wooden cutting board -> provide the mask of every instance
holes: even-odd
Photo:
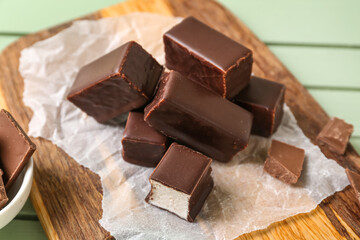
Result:
[[[87,169],[79,165],[64,152],[48,141],[41,139],[33,139],[39,148],[34,157],[35,172],[31,195],[30,196],[36,211],[47,235],[51,239],[103,239],[112,238],[108,232],[100,226],[98,222],[102,214],[101,204],[102,196],[102,190],[99,177]],[[286,102],[290,107],[305,135],[313,141],[320,130],[329,119],[325,112],[307,91],[258,38],[240,21],[215,1],[209,0],[132,0],[99,11],[82,19],[98,19],[106,17],[112,17],[133,12],[149,12],[182,17],[192,15],[203,21],[253,50],[254,54],[254,64],[253,71],[258,76],[276,80],[287,85]],[[349,239],[360,238],[360,206],[356,203],[353,190],[348,186],[345,190],[339,192],[325,200],[312,212],[296,216],[274,224],[264,230],[254,232],[240,236],[239,239]],[[23,87],[23,80],[18,71],[19,56],[22,49],[30,46],[37,41],[45,39],[70,26],[71,21],[62,25],[20,38],[4,50],[0,55],[0,105],[9,110],[26,130],[33,111],[24,106],[22,101]],[[360,158],[353,148],[349,144],[345,156],[334,155],[325,148],[321,149],[328,158],[336,159],[338,163],[345,167],[360,171]]]

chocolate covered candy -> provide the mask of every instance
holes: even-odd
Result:
[[[196,83],[188,79],[177,72],[171,71],[170,73],[163,75],[156,95],[153,100],[145,109],[145,121],[150,125],[171,138],[218,161],[227,162],[231,160],[233,156],[247,146],[251,130],[252,120],[252,115],[247,111]]]
[[[283,114],[284,96],[285,90],[285,86],[282,84],[256,77],[252,77],[248,86],[243,90],[234,98],[234,102],[252,113],[254,117],[253,121],[252,132],[254,134],[262,136],[267,137],[271,136],[277,129],[281,122]]]
[[[153,205],[166,210],[188,221],[193,222],[200,211],[205,201],[213,187],[213,181],[211,175],[211,164],[212,160],[204,155],[191,149],[181,145],[173,143],[169,148],[149,179],[151,186],[150,192],[146,198],[147,202]]]
[[[328,122],[317,136],[317,142],[321,145],[325,145],[332,151],[338,154],[342,155],[344,154],[350,137],[354,129],[353,125],[349,124],[348,124],[343,120],[335,117],[328,121]]]
[[[139,112],[130,112],[128,118],[124,132],[122,140],[123,149],[122,154],[124,160],[130,163],[142,166],[151,167],[156,167],[166,151],[168,146],[168,138],[153,128],[148,125],[144,120],[144,114]]]
[[[347,169],[345,170],[348,178],[350,182],[351,186],[353,189],[355,193],[355,196],[359,204],[360,204],[360,175],[352,170]]]
[[[8,201],[8,199],[5,188],[2,177],[3,176],[3,172],[0,168],[0,210],[5,206]]]
[[[107,122],[112,123],[116,123],[116,118],[122,114],[141,107],[145,106],[147,102],[151,100],[155,89],[163,69],[159,63],[136,42],[131,41],[81,68],[71,89],[67,99],[89,115],[95,118],[98,122],[103,123]]]
[[[0,115],[0,166],[4,173],[3,178],[6,190],[8,190],[14,182],[25,166],[36,149],[35,145],[29,138],[10,113],[5,110],[1,110]]]
[[[231,99],[236,95],[247,85],[250,80],[253,60],[251,51],[237,42],[227,37],[221,33],[192,17],[188,17],[164,34],[163,38],[165,46],[166,67],[179,72],[183,75],[202,84],[225,98]]]
[[[268,155],[264,165],[264,170],[274,177],[286,183],[291,184],[295,184],[298,180],[301,174],[305,154],[304,150],[282,142],[276,140],[272,140],[271,146],[268,152]]]

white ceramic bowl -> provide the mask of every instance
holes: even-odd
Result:
[[[18,177],[7,194],[9,199],[7,204],[0,212],[0,229],[2,228],[15,218],[15,217],[20,211],[24,205],[30,193],[33,177],[33,160],[32,157]]]

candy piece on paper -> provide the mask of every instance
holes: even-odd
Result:
[[[270,140],[255,136],[250,137],[249,145],[244,151],[235,156],[233,160],[226,164],[217,162],[212,163],[214,187],[195,222],[189,223],[165,211],[152,207],[143,200],[150,191],[148,179],[153,170],[125,163],[121,156],[121,140],[123,133],[122,128],[100,124],[67,101],[66,97],[79,69],[86,64],[130,40],[137,41],[163,65],[164,59],[162,34],[180,21],[176,18],[144,13],[135,13],[120,17],[103,19],[96,21],[77,21],[72,26],[47,40],[41,41],[22,51],[20,62],[20,72],[24,79],[24,103],[34,111],[29,127],[29,135],[48,139],[61,148],[79,163],[100,175],[103,189],[103,199],[102,204],[103,214],[100,224],[114,236],[119,239],[139,238],[146,239],[170,239],[175,236],[179,239],[233,239],[242,234],[267,227],[272,223],[297,214],[311,211],[325,198],[349,184],[344,169],[333,160],[327,159],[315,145],[303,134],[289,108],[285,104],[283,120],[273,138],[304,149],[306,155],[302,175],[295,186],[289,186],[263,172],[263,166]]]
[[[231,99],[236,95],[249,83],[251,74],[253,59],[251,50],[203,23],[193,17],[188,17],[164,34],[165,51],[166,55],[166,67],[179,72],[188,78],[201,84],[219,94],[225,98]]]
[[[165,136],[153,128],[148,125],[144,120],[144,114],[140,112],[130,112],[127,120],[122,141],[122,156],[124,160],[130,163],[135,164],[140,166],[151,167],[156,167],[159,162],[167,150],[169,139]]]
[[[215,160],[223,162],[229,162],[235,154],[246,148],[249,140],[252,123],[252,114],[217,94],[211,91],[199,84],[172,70],[168,74],[164,74],[160,82],[158,90],[153,100],[145,109],[145,121],[150,125],[176,141],[185,145],[210,157]]]
[[[173,143],[169,148],[149,179],[151,185],[151,189],[146,199],[147,202],[158,207],[169,211],[190,222],[193,222],[203,206],[205,201],[212,189],[214,184],[211,175],[211,165],[212,159],[185,146]]]
[[[268,155],[264,165],[264,170],[274,177],[286,183],[291,184],[295,184],[298,180],[301,174],[304,160],[305,153],[304,150],[296,147],[276,140],[272,140],[272,142],[268,152]]]
[[[145,106],[147,102],[151,100],[156,86],[163,70],[162,66],[148,53],[137,43],[133,41],[130,41],[116,49],[81,68],[78,74],[67,98],[78,107],[101,123],[110,122],[116,124],[117,120],[113,119],[123,114],[128,112]]]
[[[281,122],[283,114],[283,110],[285,90],[285,86],[282,84],[264,79],[253,76],[250,81],[249,85],[237,95],[234,99],[234,103],[235,103],[252,113],[254,117],[252,129],[251,133],[254,134],[265,137],[271,136],[277,129]]]

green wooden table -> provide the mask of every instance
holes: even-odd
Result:
[[[355,131],[350,141],[360,153],[360,32],[360,0],[323,0],[313,1],[309,0],[295,1],[278,0],[274,1],[264,0],[241,1],[235,0],[220,0],[220,2],[230,9],[255,32],[261,40],[265,42],[278,57],[303,84],[331,116],[336,116],[344,119],[355,126]],[[30,1],[12,0],[0,0],[0,51],[19,37],[75,18],[119,2],[118,0],[57,1],[35,0]],[[29,200],[22,210],[14,220],[0,231],[0,239],[46,239],[45,235]]]

